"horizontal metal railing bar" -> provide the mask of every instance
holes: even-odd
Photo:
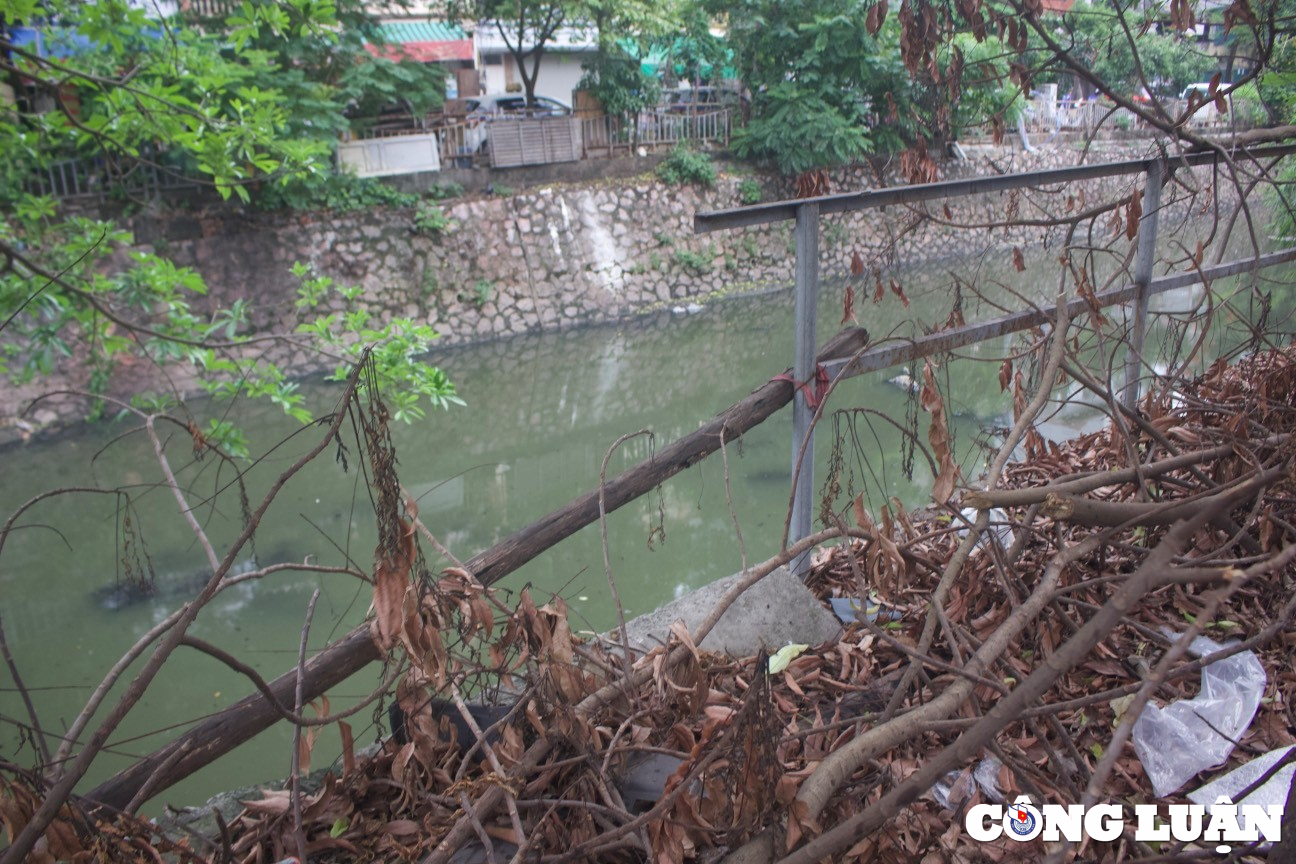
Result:
[[[823,364],[830,377],[848,377],[885,368],[1052,322],[1055,311],[1051,307],[1019,311],[980,322],[934,333],[897,345],[881,346],[863,352],[858,358],[838,360]],[[1296,260],[1296,246],[1253,258],[1239,259],[1189,272],[1154,279],[1147,288],[1149,296],[1215,279],[1223,278],[1256,269],[1263,269]],[[1138,289],[1136,285],[1129,284],[1098,293],[1096,298],[1100,309],[1134,299]],[[1068,302],[1069,317],[1079,316],[1089,309],[1089,303],[1081,297]]]
[[[797,208],[805,204],[818,203],[820,214],[840,213],[936,199],[1006,191],[1029,186],[1040,186],[1106,177],[1145,173],[1156,158],[1102,163],[1072,167],[886,188],[866,191],[781,201],[716,211],[698,212],[694,219],[695,234],[794,220]],[[1235,151],[1232,156],[1254,160],[1296,154],[1296,143],[1248,150]],[[1170,157],[1170,164],[1196,166],[1214,163],[1220,156],[1215,150]]]

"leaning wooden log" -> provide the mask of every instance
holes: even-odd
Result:
[[[83,797],[115,809],[123,809],[146,785],[151,798],[255,736],[280,719],[280,712],[258,691],[191,728],[188,732],[100,784]],[[649,458],[607,482],[604,493],[607,512],[612,512],[719,449],[722,435],[728,445],[791,402],[795,390],[788,379],[772,379],[696,431],[668,445]],[[485,586],[496,582],[558,542],[599,519],[599,489],[594,489],[525,527],[464,563]],[[370,663],[381,659],[367,621],[308,660],[302,675],[302,700],[312,700]],[[829,340],[816,358],[819,363],[850,358],[867,346],[868,334],[863,328],[845,329]],[[270,689],[282,706],[293,705],[298,678],[295,668],[269,683]]]

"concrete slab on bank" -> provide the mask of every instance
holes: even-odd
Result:
[[[699,647],[740,657],[755,654],[762,646],[772,651],[790,643],[818,644],[838,638],[842,630],[839,620],[785,567],[780,567],[743,593],[729,608]],[[637,651],[647,651],[666,641],[673,623],[681,618],[691,632],[705,619],[720,600],[743,576],[739,573],[712,583],[626,623],[630,646]],[[610,632],[608,638],[619,643],[618,633]]]

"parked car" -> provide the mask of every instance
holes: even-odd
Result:
[[[718,110],[724,108],[742,109],[748,101],[745,96],[733,88],[706,86],[682,87],[663,92],[662,106],[666,112],[678,114]]]
[[[570,106],[549,97],[537,96],[531,105],[527,105],[525,95],[516,93],[500,93],[472,97],[463,100],[468,110],[468,116],[487,118],[502,116],[565,116],[572,113]]]
[[[502,118],[543,117],[569,116],[572,112],[570,106],[549,97],[537,96],[529,107],[524,94],[512,93],[500,93],[472,97],[463,100],[467,109],[465,120],[467,127],[464,136],[464,146],[470,152],[485,152],[489,145],[489,123]]]

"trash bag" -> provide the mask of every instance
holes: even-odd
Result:
[[[1198,772],[1223,763],[1250,723],[1258,707],[1267,682],[1266,673],[1253,651],[1244,651],[1207,666],[1202,671],[1202,689],[1195,698],[1172,703],[1163,708],[1150,704],[1144,708],[1133,729],[1133,745],[1157,796],[1163,797],[1174,792]],[[1204,656],[1219,651],[1223,647],[1205,637],[1196,637],[1188,650],[1195,656]]]

